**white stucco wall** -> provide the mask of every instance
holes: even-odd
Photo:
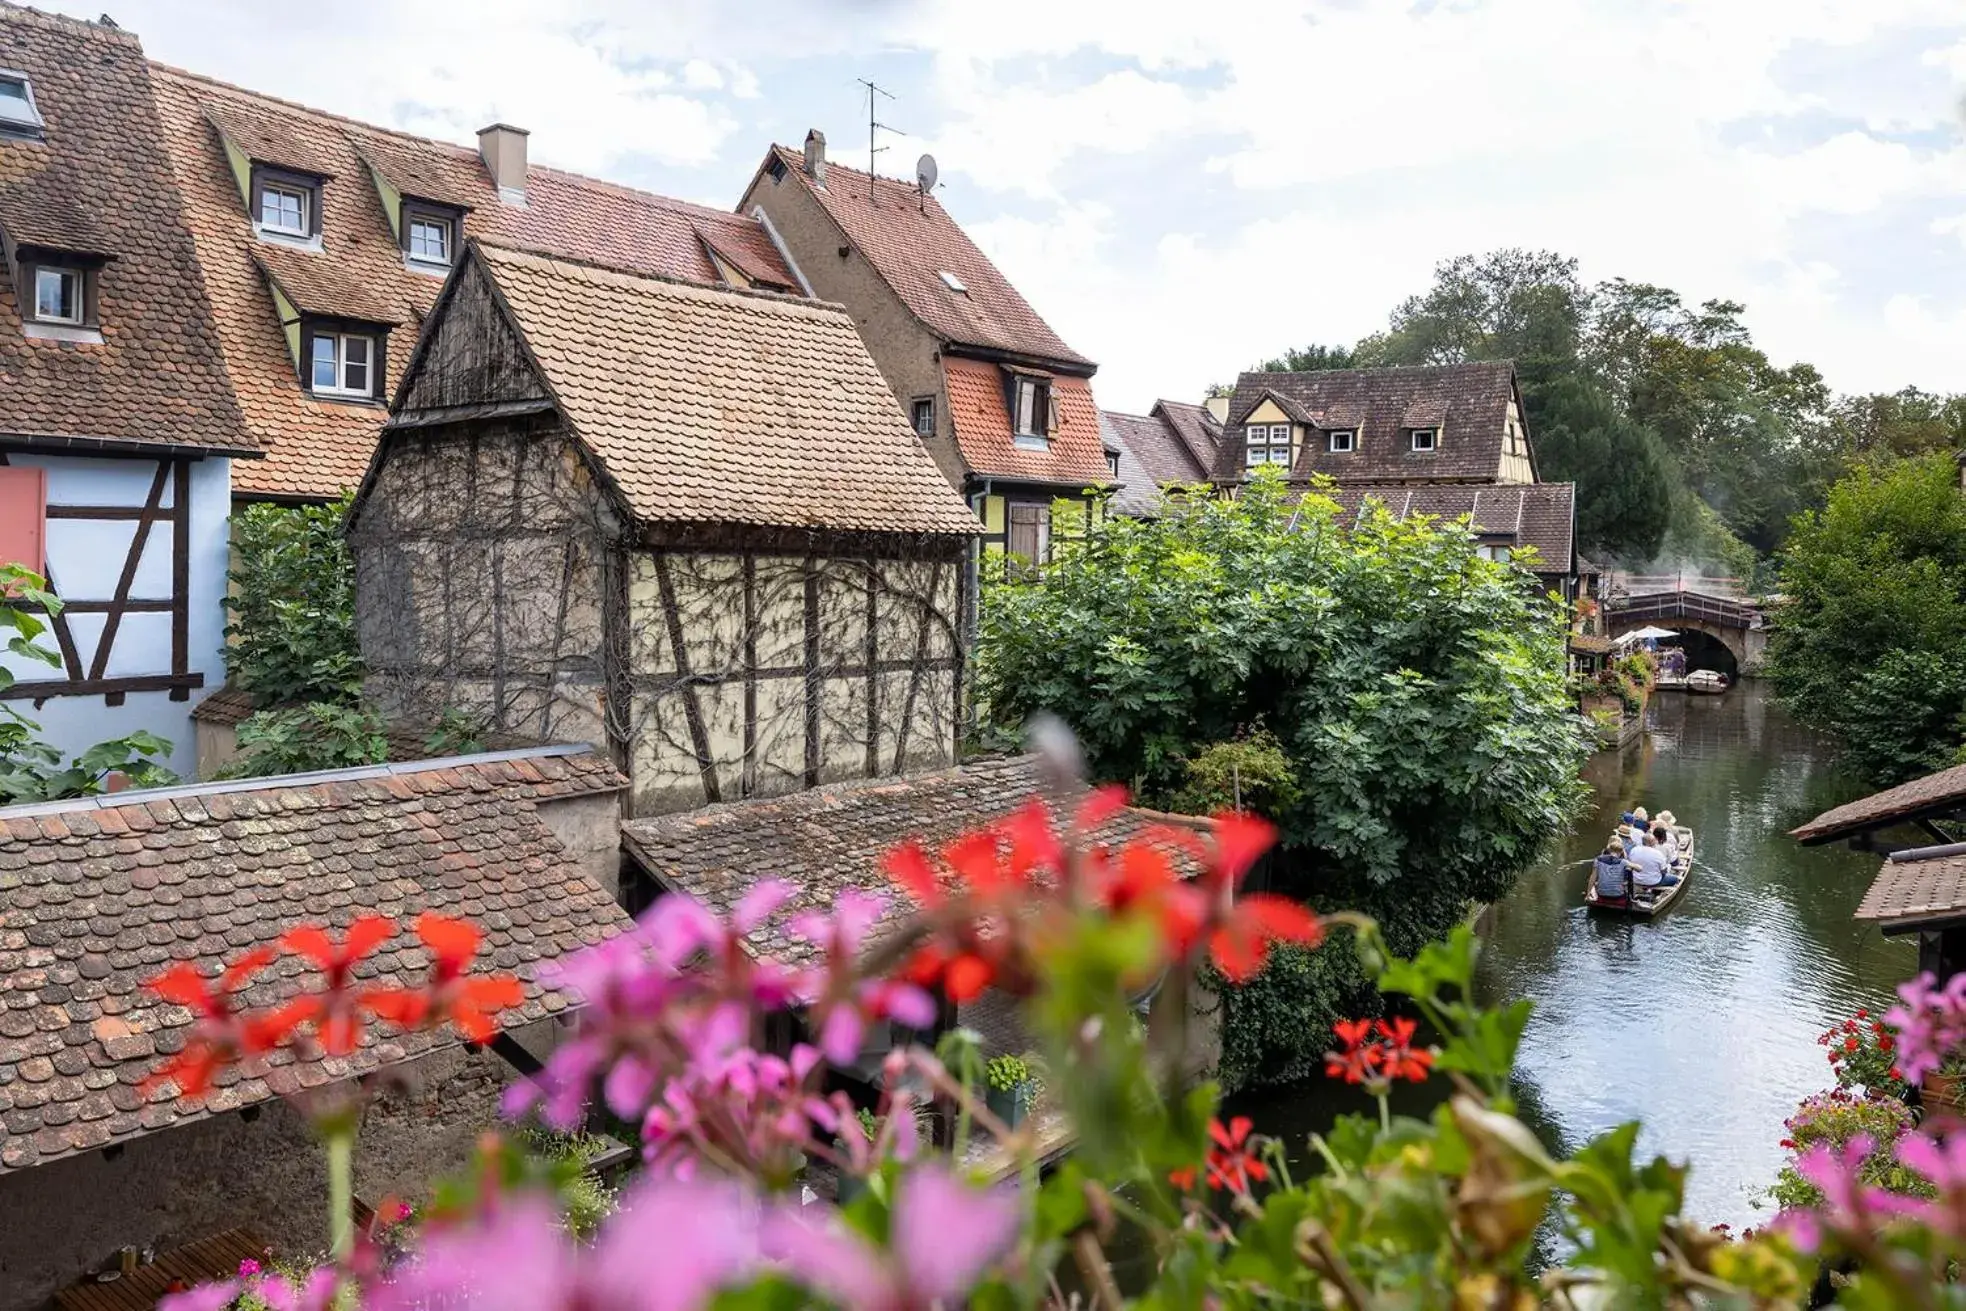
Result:
[[[168,765],[188,779],[195,773],[195,744],[189,712],[199,699],[223,684],[223,600],[228,559],[230,460],[213,457],[191,462],[188,657],[191,671],[203,673],[206,686],[173,703],[166,691],[128,693],[122,706],[108,707],[102,695],[53,697],[40,705],[18,699],[5,703],[41,724],[42,736],[70,755],[95,743],[143,728],[175,743]],[[48,565],[62,595],[74,599],[112,599],[137,526],[136,521],[49,520],[46,533]],[[49,504],[142,506],[157,472],[156,460],[70,457],[11,452],[9,463],[46,469]],[[171,671],[171,615],[161,612],[124,615],[103,677],[167,674]],[[167,598],[172,585],[173,524],[153,522],[130,593],[133,598]],[[71,615],[70,624],[85,672],[92,665],[104,625],[104,614]],[[24,681],[62,676],[57,669],[1,655],[1,662]],[[163,504],[171,507],[175,487],[167,481]],[[52,632],[43,641],[53,649]]]

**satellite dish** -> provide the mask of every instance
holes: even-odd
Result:
[[[917,165],[917,181],[919,190],[924,194],[931,192],[936,185],[939,177],[939,168],[933,156],[925,153],[919,159]]]

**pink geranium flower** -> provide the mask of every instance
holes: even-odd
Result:
[[[804,989],[821,1052],[836,1065],[848,1065],[859,1055],[868,1023],[889,1019],[910,1028],[925,1029],[934,1023],[935,1002],[924,989],[905,981],[877,979],[853,982],[853,971],[866,938],[888,905],[885,898],[848,889],[837,896],[831,916],[811,909],[793,917],[788,926],[793,934],[822,949],[825,963],[808,976]]]
[[[861,1311],[921,1311],[937,1304],[955,1305],[1015,1240],[1019,1222],[1017,1198],[1004,1190],[979,1190],[965,1185],[943,1167],[924,1165],[910,1172],[899,1185],[890,1223],[890,1244],[884,1250],[836,1222],[817,1221],[796,1209],[780,1208],[766,1215],[762,1240],[766,1253],[782,1262],[793,1277],[842,1306]]]

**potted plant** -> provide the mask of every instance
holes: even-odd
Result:
[[[1007,1053],[991,1058],[985,1065],[985,1103],[990,1111],[1011,1128],[1017,1127],[1028,1114],[1035,1077],[1030,1064],[1023,1056]]]
[[[1937,1070],[1923,1075],[1920,1085],[1920,1100],[1930,1113],[1943,1111],[1957,1117],[1966,1116],[1966,1055],[1954,1054],[1945,1059]]]

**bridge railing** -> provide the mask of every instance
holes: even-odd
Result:
[[[1728,627],[1747,628],[1756,626],[1760,614],[1754,606],[1732,599],[1686,591],[1646,594],[1613,599],[1606,609],[1607,617],[1618,623],[1630,623],[1666,619],[1694,619]]]
[[[1742,598],[1746,596],[1745,579],[1732,576],[1711,576],[1698,573],[1642,574],[1614,571],[1608,575],[1609,590],[1611,594],[1639,595],[1678,592],[1694,592],[1711,596]]]

